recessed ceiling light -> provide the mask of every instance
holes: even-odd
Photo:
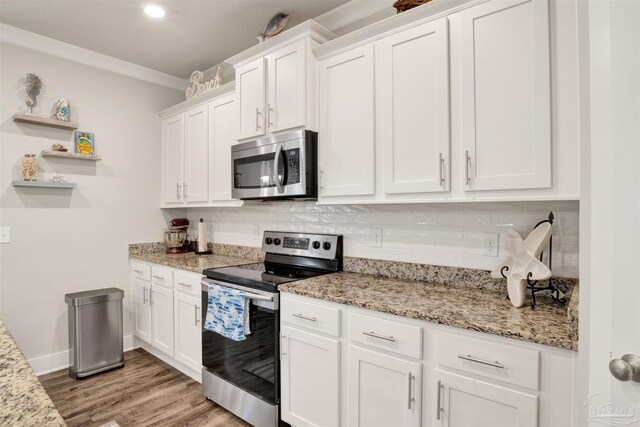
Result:
[[[165,13],[164,9],[156,5],[149,5],[144,8],[144,12],[148,15],[154,18],[161,18],[165,16]]]

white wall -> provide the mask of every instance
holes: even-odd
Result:
[[[157,112],[184,99],[182,92],[8,44],[2,43],[0,47],[0,226],[11,226],[11,244],[0,246],[0,269],[1,315],[28,359],[65,351],[68,347],[66,293],[111,286],[125,289],[124,335],[131,334],[128,275],[128,242],[161,241],[162,228],[166,226],[165,215],[158,207],[159,201],[161,124]],[[19,175],[18,162],[25,152],[39,153],[54,143],[62,143],[72,149],[73,132],[14,123],[11,116],[24,106],[20,81],[27,72],[37,73],[46,85],[40,100],[42,114],[49,115],[56,100],[63,96],[71,101],[72,119],[80,124],[80,130],[94,132],[97,152],[103,156],[103,161],[93,162],[38,158],[41,177],[47,180],[52,172],[62,173],[79,186],[76,190],[40,189],[16,189],[10,183]]]
[[[188,209],[189,220],[196,223],[201,217],[210,223],[210,236],[214,242],[260,247],[263,230],[336,233],[345,235],[345,255],[350,256],[493,270],[509,252],[505,234],[508,228],[514,228],[522,233],[528,233],[537,222],[546,218],[550,210],[556,217],[553,234],[554,275],[578,278],[578,247],[579,241],[578,202],[572,201],[542,202],[466,203],[399,205],[337,205],[319,206],[314,203],[278,203],[246,205],[238,208],[210,208]],[[500,233],[499,258],[483,256],[484,233]],[[381,247],[374,247],[375,230],[380,230],[382,237]]]

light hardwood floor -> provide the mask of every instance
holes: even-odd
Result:
[[[248,426],[248,424],[214,403],[205,399],[201,392],[200,384],[143,350],[139,349],[125,353],[125,367],[77,381],[70,378],[67,369],[38,377],[68,426],[99,426],[114,419],[121,427],[132,426]]]

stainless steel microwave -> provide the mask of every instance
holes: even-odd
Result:
[[[239,144],[232,147],[232,169],[233,179],[232,198],[246,200],[317,199],[317,133],[305,130],[299,130],[293,132],[277,135]]]

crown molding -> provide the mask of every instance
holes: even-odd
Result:
[[[155,70],[135,64],[64,42],[4,24],[0,23],[0,42],[14,45],[64,59],[115,73],[173,89],[185,90],[188,84],[187,80]]]
[[[330,31],[337,32],[358,22],[387,11],[392,8],[390,0],[351,0],[315,18],[315,21]]]

